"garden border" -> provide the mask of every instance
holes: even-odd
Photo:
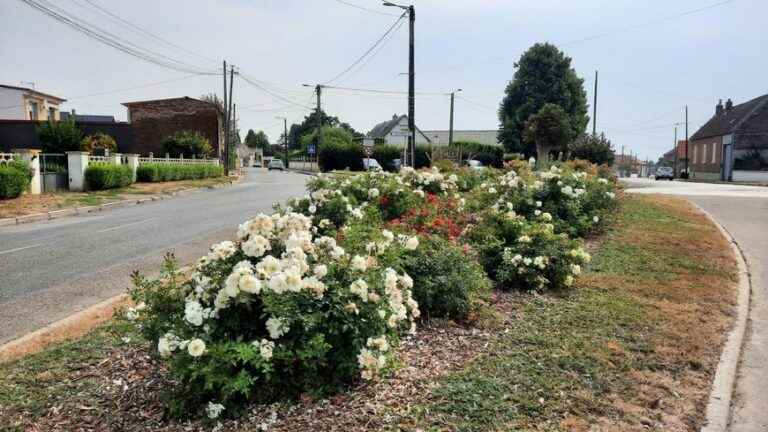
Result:
[[[152,201],[160,201],[201,191],[205,189],[217,189],[234,185],[242,180],[245,177],[242,175],[236,179],[233,179],[229,182],[215,185],[185,189],[183,189],[166,194],[153,195],[145,198],[137,199],[131,199],[107,203],[96,206],[90,206],[76,207],[15,217],[0,219],[0,227],[61,218],[64,217],[90,213],[97,211],[102,211],[116,208],[120,208]]]
[[[701,428],[701,432],[725,432],[729,426],[732,414],[731,409],[737,375],[746,332],[750,306],[750,298],[752,290],[752,283],[749,262],[735,239],[726,228],[722,225],[708,212],[695,203],[688,201],[712,223],[717,227],[730,244],[738,266],[738,288],[736,309],[737,317],[724,345],[716,371],[706,409],[706,424]]]

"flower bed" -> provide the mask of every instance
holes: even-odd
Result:
[[[366,173],[353,176],[321,176],[308,182],[309,195],[276,206],[274,215],[259,215],[239,226],[237,240],[218,243],[198,263],[188,281],[179,276],[172,259],[167,260],[163,279],[150,281],[136,274],[132,296],[138,306],[125,313],[149,340],[156,341],[158,355],[166,358],[177,384],[170,412],[183,417],[204,408],[209,418],[236,411],[250,401],[272,401],[308,393],[318,395],[334,392],[360,379],[374,380],[393,367],[391,353],[402,336],[416,331],[417,321],[435,316],[469,321],[488,296],[493,282],[500,289],[542,290],[568,288],[589,258],[576,237],[598,230],[614,207],[614,184],[569,166],[535,173],[521,165],[518,170],[450,171],[402,169],[400,173]]]

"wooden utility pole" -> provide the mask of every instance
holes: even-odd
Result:
[[[453,145],[453,140],[454,118],[454,103],[455,91],[450,93],[450,111],[449,132],[448,143],[449,147]],[[461,89],[456,90],[461,92]]]
[[[677,131],[678,126],[677,122],[674,126],[674,145],[673,150],[674,148],[673,169],[673,177],[677,177],[678,156],[678,152]]]
[[[225,173],[228,177],[229,174],[230,160],[230,133],[231,131],[230,127],[231,123],[232,103],[233,80],[234,78],[234,67],[230,65],[229,93],[226,119],[225,150],[226,154],[225,161]]]
[[[409,20],[409,116],[409,123],[410,139],[409,148],[412,167],[416,168],[415,157],[416,136],[415,115],[415,45],[414,38],[415,16],[415,9],[413,5],[408,6]]]
[[[316,161],[322,141],[322,120],[321,101],[321,97],[322,85],[318,84],[316,86],[316,96],[317,124],[316,143],[314,155]]]
[[[227,143],[227,133],[226,135],[227,125],[226,113],[227,107],[227,65],[226,61],[223,61],[223,104],[221,108],[225,112],[222,112],[222,118],[224,123],[223,127],[224,135],[224,146],[226,150]],[[226,161],[225,159],[226,155],[222,155],[221,147],[218,142],[217,144],[219,160],[226,165]],[[225,171],[226,173],[226,166]]]
[[[688,164],[689,158],[688,125],[688,107],[689,106],[685,105],[685,168],[686,176],[689,176],[689,166]]]
[[[595,74],[594,92],[593,97],[593,117],[592,121],[593,125],[593,130],[592,132],[594,137],[596,134],[596,114],[597,100],[598,78],[598,72],[596,69]]]

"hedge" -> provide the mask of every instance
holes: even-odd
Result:
[[[319,166],[322,172],[348,169],[354,171],[363,171],[363,166],[362,159],[364,158],[362,147],[354,143],[328,143],[324,142],[320,147],[318,157]]]
[[[142,182],[159,182],[179,180],[198,179],[213,177],[218,177],[223,175],[223,169],[220,165],[212,164],[175,164],[153,163],[147,163],[139,166],[137,170],[137,181]]]
[[[402,159],[403,153],[403,148],[394,145],[382,144],[378,145],[374,145],[373,150],[372,157],[377,160],[384,170],[392,172],[397,171],[394,162],[395,159]]]
[[[131,168],[127,165],[120,165],[108,163],[98,163],[89,165],[85,172],[85,178],[88,185],[91,190],[101,190],[118,188],[130,185],[133,181],[133,174]]]
[[[19,197],[28,187],[31,179],[28,163],[20,160],[14,160],[9,162],[0,164],[0,199],[7,199]]]

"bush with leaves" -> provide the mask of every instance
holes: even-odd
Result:
[[[282,398],[293,398],[307,392],[320,395],[334,391],[359,379],[371,380],[390,367],[392,351],[402,333],[416,331],[414,322],[421,314],[411,292],[414,283],[408,275],[379,264],[376,254],[386,252],[398,255],[411,246],[409,236],[401,240],[382,232],[372,239],[376,248],[363,255],[349,253],[331,237],[315,236],[311,219],[295,212],[269,216],[261,214],[239,226],[237,242],[227,241],[212,246],[210,252],[199,261],[189,281],[178,283],[172,263],[166,266],[172,276],[164,282],[153,283],[136,275],[136,287],[130,294],[138,306],[127,311],[126,318],[134,320],[148,339],[157,341],[157,353],[166,360],[177,384],[171,413],[187,416],[205,406],[209,417],[216,418],[223,409],[233,411],[250,401],[271,401]]]
[[[382,144],[378,144],[373,147],[372,159],[373,158],[377,160],[384,170],[391,172],[397,171],[394,161],[397,159],[402,159],[403,155],[403,148],[394,145]]]
[[[63,153],[69,151],[79,151],[84,134],[76,126],[74,120],[70,119],[63,121],[48,121],[37,128],[38,136],[44,153]]]
[[[420,247],[403,255],[401,267],[414,280],[413,297],[418,303],[424,319],[437,318],[445,318],[461,320],[467,320],[490,295],[492,284],[468,245],[457,245],[441,237],[433,236],[422,237]]]
[[[80,144],[80,150],[87,152],[93,152],[98,149],[107,150],[111,152],[117,152],[118,149],[117,144],[113,137],[104,133],[98,132],[97,133],[84,137]]]
[[[109,163],[92,163],[85,169],[85,179],[90,189],[95,190],[102,190],[118,188],[127,186],[133,183],[133,174],[132,169],[128,166]]]
[[[497,168],[501,168],[504,161],[504,148],[496,145],[483,144],[478,142],[470,141],[455,141],[453,146],[461,149],[461,153],[465,159],[472,159],[480,161],[486,166],[491,166]]]
[[[192,131],[179,131],[165,138],[161,143],[163,154],[167,154],[173,157],[179,157],[181,156],[189,158],[196,157],[204,157],[209,156],[213,153],[213,149],[209,140],[198,132]]]
[[[569,156],[574,159],[580,159],[589,161],[597,165],[607,164],[612,165],[615,158],[615,152],[610,141],[602,133],[598,135],[586,134],[581,136],[569,145]]]
[[[6,199],[15,198],[21,195],[29,186],[31,177],[29,164],[24,161],[15,159],[13,160],[0,162],[0,199]]]

